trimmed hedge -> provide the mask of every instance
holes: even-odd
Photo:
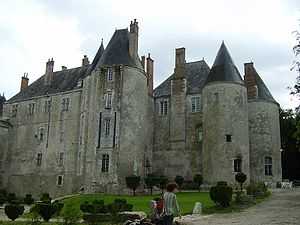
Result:
[[[15,204],[10,204],[6,205],[4,209],[5,213],[9,219],[11,219],[13,221],[23,214],[24,210],[24,206],[23,205]]]
[[[232,197],[233,191],[232,187],[228,186],[226,182],[217,182],[219,183],[215,186],[211,187],[210,192],[210,198],[214,201],[216,205],[219,205],[225,208],[230,206],[230,202],[232,201]]]

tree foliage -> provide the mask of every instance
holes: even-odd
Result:
[[[240,184],[241,192],[243,188],[243,184],[247,179],[247,175],[241,172],[237,173],[235,176],[235,180]]]
[[[152,196],[153,190],[153,188],[154,186],[159,184],[159,178],[156,176],[152,174],[148,174],[145,178],[144,181],[146,185],[146,187],[150,189],[150,193]]]
[[[129,176],[125,178],[126,180],[126,184],[128,188],[132,189],[134,197],[135,195],[136,189],[139,187],[141,178],[139,177],[141,176],[131,175],[133,176]]]
[[[177,175],[174,180],[177,184],[180,189],[181,189],[182,186],[184,182],[184,177],[183,176]]]
[[[193,178],[194,183],[196,183],[199,189],[200,192],[200,188],[203,183],[203,176],[200,174],[196,174]]]
[[[9,219],[11,219],[13,221],[23,214],[24,210],[24,206],[17,204],[9,204],[7,205],[6,205],[4,209],[5,213]]]

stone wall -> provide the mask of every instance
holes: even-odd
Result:
[[[271,102],[263,101],[257,99],[249,101],[249,124],[250,146],[250,158],[251,180],[253,182],[280,182],[282,178],[281,161],[281,154],[280,150],[281,148],[280,137],[279,114],[279,106],[275,103]],[[265,157],[272,157],[272,175],[270,176],[265,175]]]
[[[203,158],[203,175],[205,183],[214,184],[218,181],[226,181],[230,183],[235,183],[235,173],[233,169],[233,160],[240,157],[242,161],[242,171],[249,177],[250,173],[249,168],[249,146],[248,123],[248,118],[246,89],[243,85],[227,82],[215,82],[205,86],[203,90],[203,144],[203,150],[202,154]],[[227,142],[226,135],[231,135],[231,142]]]
[[[6,186],[7,178],[6,174],[5,174],[7,166],[6,162],[7,156],[8,147],[9,139],[9,129],[10,125],[7,121],[3,120],[0,119],[0,188],[4,188]]]

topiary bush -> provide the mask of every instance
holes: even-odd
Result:
[[[34,199],[33,199],[31,194],[26,194],[25,198],[24,199],[24,203],[27,205],[32,205],[34,203]]]
[[[43,219],[44,221],[48,222],[52,217],[57,216],[59,215],[64,205],[62,202],[60,202],[56,201],[52,203],[48,200],[45,200],[45,201],[37,203],[36,202],[36,206],[35,206],[38,213]]]
[[[150,189],[150,193],[152,196],[153,191],[153,187],[158,184],[158,177],[156,177],[156,176],[152,174],[148,174],[147,177],[144,178],[144,182],[145,182],[147,188]]]
[[[232,197],[233,189],[229,186],[227,184],[225,185],[226,182],[217,182],[219,183],[215,186],[211,187],[210,192],[210,198],[214,201],[216,205],[219,205],[225,208],[230,206],[230,202],[232,201]]]
[[[165,189],[168,182],[168,178],[167,177],[162,175],[163,176],[159,176],[158,181],[158,183],[163,194],[164,189]]]
[[[247,179],[247,175],[241,172],[240,172],[235,175],[235,179],[240,185],[241,192],[243,189],[243,184]]]
[[[24,210],[24,206],[17,204],[9,204],[7,205],[6,205],[4,209],[5,213],[9,219],[11,219],[13,221],[23,214]]]
[[[140,176],[132,175],[133,176],[129,176],[125,178],[126,180],[126,184],[128,188],[132,189],[133,193],[133,196],[135,196],[136,192],[136,190],[140,184],[140,180],[141,180]]]
[[[49,194],[50,193],[43,193],[40,198],[40,201],[45,202],[51,202],[52,199],[51,198]]]
[[[177,184],[179,188],[180,189],[181,189],[184,182],[184,177],[179,175],[177,175],[174,180]]]
[[[15,193],[9,193],[7,196],[7,202],[9,203],[13,203],[17,200],[16,195]]]
[[[194,184],[195,182],[198,186],[199,192],[200,190],[200,188],[203,183],[203,176],[200,174],[196,174],[193,178]]]
[[[7,193],[5,189],[0,189],[0,205],[3,205],[7,200]]]
[[[268,189],[264,183],[260,182],[261,183],[254,183],[250,184],[246,187],[247,195],[252,195],[254,197],[266,197],[271,193],[268,190]]]

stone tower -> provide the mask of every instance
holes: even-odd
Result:
[[[235,183],[235,173],[241,171],[245,173],[249,178],[249,147],[248,124],[247,97],[247,90],[238,70],[234,64],[230,55],[224,43],[223,42],[208,76],[202,92],[203,98],[203,171],[204,181],[209,184],[214,184],[218,181],[226,181],[230,183]]]
[[[256,71],[252,62],[244,64],[245,74],[245,81],[247,88],[248,99],[249,121],[250,149],[250,160],[251,182],[267,182],[276,183],[277,181],[281,181],[281,155],[280,150],[281,146],[280,139],[279,114],[279,104],[274,99],[266,86]]]

